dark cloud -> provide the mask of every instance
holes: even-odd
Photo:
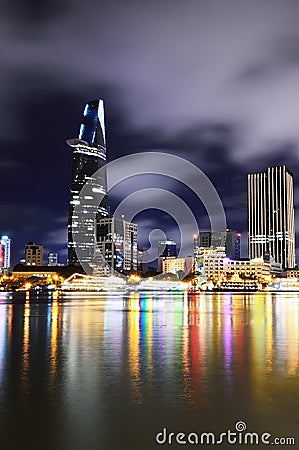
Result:
[[[19,30],[20,35],[35,36],[38,32],[42,32],[43,28],[48,24],[64,16],[72,10],[72,0],[61,0],[58,2],[54,2],[50,0],[28,0],[24,1],[20,0],[16,0],[12,2],[8,0],[4,0],[2,7],[2,18]]]
[[[241,71],[237,78],[240,82],[249,82],[253,83],[262,82],[269,82],[269,79],[278,78],[278,79],[288,74],[290,70],[298,70],[299,64],[299,34],[297,35],[287,36],[277,39],[272,44],[272,50],[267,48],[268,54],[252,63]]]

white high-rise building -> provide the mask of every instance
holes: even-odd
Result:
[[[294,209],[294,183],[292,173],[284,166],[268,167],[267,172],[248,174],[248,232],[249,255],[250,259],[262,257],[269,260],[271,257],[284,268],[291,268],[295,266],[295,232]]]

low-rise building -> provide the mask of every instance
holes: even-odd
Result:
[[[249,279],[255,279],[260,282],[269,280],[274,276],[280,276],[282,269],[281,264],[277,263],[272,260],[266,261],[262,258],[234,260],[227,257],[224,247],[212,248],[199,248],[195,256],[195,272],[202,276],[203,278],[217,280],[224,276],[228,279],[235,275],[241,277]]]
[[[272,276],[280,276],[282,269],[281,264],[273,261],[265,262],[263,258],[255,258],[251,260],[245,259],[239,261],[229,260],[227,264],[226,274],[228,277],[231,276],[236,275],[247,278],[254,278],[260,282],[265,281],[269,281]]]
[[[29,241],[26,245],[25,250],[25,264],[27,265],[42,266],[43,262],[43,245],[34,243]]]
[[[195,272],[205,278],[210,279],[215,278],[219,278],[226,269],[229,258],[226,257],[225,248],[221,247],[214,248],[208,247],[210,248],[198,248],[194,256],[195,260]]]
[[[17,264],[12,271],[12,278],[15,280],[23,280],[27,279],[31,277],[37,277],[42,279],[49,278],[53,278],[57,276],[60,277],[66,278],[76,272],[82,272],[83,269],[77,267],[71,266],[29,266],[21,264]]]
[[[261,281],[270,277],[271,275],[271,269],[269,264],[264,262],[262,258],[257,258],[253,260],[243,260],[239,261],[229,260],[227,264],[226,274],[228,278],[237,275],[240,277],[249,278],[253,278]]]
[[[176,274],[181,271],[185,272],[185,258],[166,257],[162,257],[162,269],[163,273],[172,273]]]
[[[286,268],[288,269],[284,269],[281,275],[282,277],[287,278],[299,278],[299,268]]]

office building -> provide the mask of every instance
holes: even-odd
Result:
[[[226,257],[225,249],[224,247],[214,248],[210,247],[210,248],[199,247],[194,255],[195,263],[195,272],[200,276],[207,279],[218,278],[223,274],[227,267],[227,263],[230,259]]]
[[[162,272],[165,273],[171,273],[176,274],[180,272],[185,272],[185,259],[183,258],[169,257],[161,257],[162,259]]]
[[[42,266],[43,262],[43,245],[34,243],[29,241],[26,245],[25,250],[25,264],[27,265],[31,265]]]
[[[164,241],[159,241],[158,244],[158,257],[175,257],[177,256],[176,247],[176,243],[172,240],[166,240]]]
[[[158,272],[162,272],[163,270],[163,258],[167,258],[172,257],[170,258],[175,258],[177,257],[177,253],[176,244],[173,240],[169,240],[159,241],[158,244],[158,257],[157,268]]]
[[[162,272],[164,273],[168,273],[179,274],[183,272],[187,274],[192,271],[194,264],[194,258],[191,256],[189,256],[185,258],[167,257],[161,257],[162,265]]]
[[[240,247],[241,233],[237,231],[229,229],[211,232],[200,232],[198,235],[194,236],[194,247],[196,252],[196,248],[218,248],[223,247],[225,250],[226,257],[236,260],[240,259]]]
[[[295,266],[295,233],[294,210],[294,183],[292,173],[284,166],[269,167],[266,172],[258,173],[248,174],[248,239],[249,255],[251,259],[262,257],[269,260],[271,256],[277,262],[281,264],[283,268],[291,268]]]
[[[11,267],[11,240],[8,236],[4,235],[1,237],[0,246],[0,272]]]
[[[121,273],[127,273],[133,271],[137,271],[137,260],[138,256],[137,249],[137,225],[124,220],[124,218],[120,219],[113,217],[107,217],[99,220],[97,224],[97,263],[99,273],[103,275],[109,275],[115,270]]]
[[[211,240],[211,246],[216,248],[217,247],[224,247],[225,249],[226,257],[236,260],[240,259],[240,245],[241,233],[237,231],[229,229],[225,230],[217,231],[212,233]]]
[[[212,233],[210,232],[200,232],[199,234],[194,236],[194,242],[197,247],[208,248],[212,247],[211,246],[211,241]]]
[[[283,277],[290,278],[295,278],[299,279],[299,268],[296,266],[295,268],[291,268],[287,269],[284,270],[281,276]]]
[[[56,266],[58,263],[58,253],[53,252],[49,252],[48,255],[48,266]]]
[[[237,275],[243,278],[248,278],[255,279],[259,282],[262,282],[268,279],[269,280],[273,276],[280,276],[282,272],[281,263],[263,261],[263,258],[256,258],[251,260],[247,259],[243,259],[239,261],[230,260],[226,262],[226,275],[229,279],[230,276]]]
[[[79,265],[80,262],[92,262],[94,259],[95,241],[95,221],[103,217],[108,216],[107,199],[107,190],[106,173],[104,169],[100,176],[94,177],[95,172],[104,167],[106,163],[106,145],[104,115],[104,105],[103,100],[95,100],[87,103],[84,109],[82,121],[79,132],[79,138],[67,140],[68,145],[72,147],[73,151],[73,157],[72,174],[70,192],[68,228],[68,263]],[[79,198],[81,189],[88,182],[92,184],[92,191],[93,195],[87,195]],[[102,199],[99,206],[94,198],[102,194]],[[77,254],[78,249],[79,257]]]

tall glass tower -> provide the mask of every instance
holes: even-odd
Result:
[[[248,236],[249,252],[250,258],[263,257],[273,257],[275,261],[281,263],[283,268],[293,268],[295,265],[295,234],[294,211],[294,183],[292,174],[285,166],[269,167],[266,172],[250,174],[248,176],[248,218],[249,232]]]
[[[95,177],[95,172],[104,167],[106,163],[106,145],[104,115],[104,101],[99,99],[88,102],[85,106],[79,132],[79,138],[71,139],[67,140],[67,144],[73,148],[73,157],[72,174],[70,192],[68,227],[68,264],[78,264],[81,262],[90,262],[94,260],[95,237],[95,221],[108,215],[107,200],[107,191],[106,170],[102,171],[102,175]],[[80,191],[87,182],[91,183],[93,193],[104,193],[100,206],[95,204],[92,196],[80,196]],[[76,251],[80,246],[80,261]]]

